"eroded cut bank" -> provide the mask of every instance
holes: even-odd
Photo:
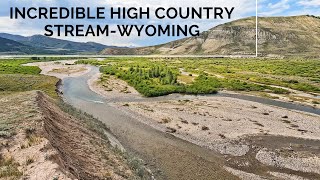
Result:
[[[32,91],[7,95],[0,95],[1,108],[0,123],[1,140],[0,151],[0,178],[19,178],[42,179],[102,179],[109,178],[113,179],[144,178],[151,178],[150,173],[142,165],[141,161],[128,156],[112,146],[105,132],[109,132],[106,126],[89,115],[81,112],[70,106],[52,99],[38,91]]]

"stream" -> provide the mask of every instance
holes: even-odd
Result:
[[[90,72],[79,77],[69,78],[64,79],[61,89],[65,100],[73,106],[93,115],[101,121],[107,124],[113,134],[121,143],[128,152],[142,159],[146,162],[146,166],[152,170],[156,179],[222,179],[237,179],[239,178],[226,171],[223,167],[226,163],[223,156],[215,152],[180,139],[170,134],[159,131],[135,119],[118,109],[108,104],[118,100],[114,99],[107,99],[90,90],[86,82],[94,75],[99,72],[99,68],[93,67]],[[256,97],[236,94],[219,93],[211,96],[219,96],[237,98],[247,100],[294,110],[304,111],[309,113],[320,114],[320,110],[312,107],[283,102]],[[130,101],[153,101],[179,99],[189,99],[197,96],[172,94],[172,95],[155,98],[149,98],[133,99]]]

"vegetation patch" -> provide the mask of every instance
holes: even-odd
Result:
[[[5,91],[10,92],[20,92],[36,90],[41,90],[48,94],[49,96],[57,98],[58,96],[56,92],[56,84],[57,84],[59,80],[57,78],[48,76],[40,75],[32,75],[12,74],[0,74],[0,93]]]
[[[39,74],[41,71],[39,67],[26,66],[22,66],[22,64],[27,63],[34,62],[40,60],[24,59],[6,59],[4,60],[0,60],[0,93],[2,94],[10,92],[22,92],[26,91],[39,90],[43,91],[52,97],[57,98],[56,89],[56,84],[60,81],[56,78],[42,75]]]
[[[11,157],[6,157],[0,156],[0,178],[7,179],[19,179],[23,174],[24,173],[20,172],[18,168],[19,164]]]
[[[5,60],[0,60],[0,74],[30,74],[35,75],[40,73],[41,71],[42,70],[38,67],[26,66],[21,66],[21,64],[27,64],[25,63],[36,62],[31,60],[25,59],[3,59]]]
[[[245,80],[243,78],[229,75],[237,70],[233,68],[221,67],[215,72],[211,71],[213,65],[221,66],[216,61],[220,61],[220,59],[214,59],[210,60],[206,59],[201,59],[185,58],[178,61],[174,58],[170,59],[158,58],[108,58],[104,61],[90,60],[81,60],[76,63],[97,65],[100,66],[100,71],[104,74],[114,76],[125,81],[143,95],[149,97],[167,95],[173,93],[198,94],[212,94],[217,93],[220,89],[224,89],[236,91],[266,91],[281,94],[289,93],[288,91],[280,88],[277,88],[266,85],[262,85]],[[190,73],[190,76],[184,75],[180,72],[181,67]],[[228,78],[217,78],[217,74],[222,76]],[[192,76],[193,72],[195,74],[200,74],[196,77]],[[197,64],[199,66],[194,66],[193,64]]]

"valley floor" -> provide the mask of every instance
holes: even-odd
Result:
[[[134,119],[157,129],[188,141],[210,149],[218,153],[225,160],[224,167],[225,170],[242,179],[273,179],[277,178],[284,179],[320,179],[320,126],[320,119],[319,115],[296,111],[228,97],[184,96],[169,96],[162,98],[144,98],[125,82],[112,77],[105,81],[100,81],[100,74],[96,74],[87,82],[91,90],[103,96],[110,105],[117,108]],[[83,75],[87,71],[83,71]]]
[[[188,141],[213,150],[224,156],[227,161],[226,170],[235,175],[243,179],[262,179],[274,178],[287,179],[320,178],[320,148],[320,126],[320,119],[319,115],[306,113],[262,104],[244,100],[226,97],[187,96],[175,96],[163,98],[144,98],[124,81],[111,77],[106,81],[101,82],[99,78],[101,74],[97,74],[88,81],[90,88],[97,93],[104,96],[111,104],[136,119],[161,131],[169,133]]]

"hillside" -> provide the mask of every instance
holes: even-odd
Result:
[[[127,55],[150,55],[154,54],[177,55],[234,55],[255,54],[255,18],[252,17],[238,20],[217,26],[203,33],[198,37],[186,38],[160,45],[147,47],[133,48],[107,48],[100,53],[108,55],[118,55],[122,54]],[[303,55],[312,56],[317,55],[320,47],[320,19],[314,16],[294,16],[290,17],[263,17],[259,18],[259,28],[258,32],[259,42],[259,53],[263,55]]]
[[[0,36],[0,45],[1,43],[0,50],[0,54],[28,54],[33,51],[36,51],[34,50],[36,49],[31,47],[18,42],[4,38],[1,38]]]
[[[51,98],[39,91],[30,91],[4,95],[0,94],[1,107],[2,111],[0,118],[0,138],[1,142],[0,149],[0,179],[120,179],[149,179],[150,175],[141,163],[134,167],[129,162],[134,158],[124,153],[119,153],[119,150],[112,146],[107,134],[108,130],[105,125],[96,119],[89,115],[81,112],[62,102]],[[143,173],[137,175],[135,168],[141,168]]]
[[[113,47],[111,46],[107,46],[102,44],[91,42],[82,43],[80,42],[76,42],[52,38],[40,35],[36,35],[27,37],[18,35],[14,35],[5,33],[0,33],[0,37],[15,41],[22,44],[26,46],[32,47],[36,49],[40,49],[45,51],[49,51],[49,54],[77,54],[81,53],[86,54],[95,54],[100,51],[107,47]],[[37,54],[37,52],[32,52],[27,54]],[[3,46],[6,48],[10,49],[12,47]],[[1,46],[0,46],[1,49],[3,47]]]

